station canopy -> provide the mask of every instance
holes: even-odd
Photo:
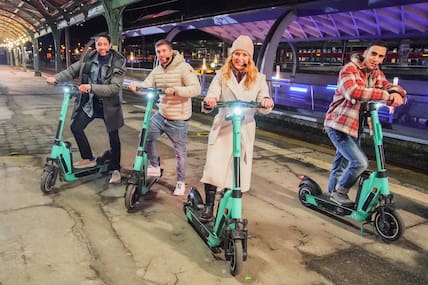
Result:
[[[190,15],[186,18],[186,14],[177,7],[157,5],[157,11],[151,10],[151,14],[137,13],[138,9],[132,8],[125,10],[125,19],[130,19],[129,15],[133,16],[132,27],[126,27],[126,20],[124,24],[124,37],[132,37],[169,32],[174,29],[186,30],[197,29],[207,32],[227,42],[231,42],[241,34],[249,35],[255,42],[263,42],[276,19],[288,11],[293,11],[295,17],[289,23],[283,33],[281,41],[295,42],[300,41],[359,39],[387,38],[428,37],[428,1],[403,1],[369,0],[367,1],[308,1],[297,4],[266,7],[231,13],[219,13],[202,17]]]
[[[76,24],[94,16],[100,15],[103,10],[102,4],[97,0],[18,0],[0,0],[0,45],[23,43],[30,40],[33,36],[37,37],[50,32],[52,27],[59,29]]]
[[[103,14],[106,3],[114,8],[124,7],[123,18],[123,37],[131,37],[170,32],[174,29],[184,30],[198,29],[214,35],[227,42],[231,42],[240,34],[250,35],[255,42],[263,42],[275,21],[285,13],[292,11],[295,16],[288,24],[282,36],[282,41],[306,41],[336,39],[428,37],[428,1],[379,0],[349,1],[326,0],[316,1],[294,0],[285,1],[275,0],[220,0],[214,1],[208,0],[92,0],[0,0],[0,45],[22,43],[51,32],[52,28],[60,30],[65,27],[74,25]]]

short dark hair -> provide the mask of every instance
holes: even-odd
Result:
[[[95,36],[95,40],[98,41],[99,38],[102,37],[107,39],[110,44],[111,42],[111,38],[108,33],[102,32],[104,33],[100,33]]]
[[[384,48],[388,49],[388,43],[386,41],[377,39],[378,40],[375,40],[369,43],[368,47],[367,45],[367,49],[368,49],[373,46],[377,46],[386,47]]]
[[[173,48],[172,44],[169,40],[165,39],[162,39],[158,40],[155,44],[155,48],[156,48],[161,45],[166,45],[170,47],[172,50]]]

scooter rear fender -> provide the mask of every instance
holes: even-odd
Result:
[[[192,204],[196,207],[196,211],[198,209],[198,205],[204,205],[204,202],[197,188],[193,187],[191,187],[191,189],[187,197],[187,201],[192,201]]]
[[[301,181],[299,184],[299,188],[305,186],[311,189],[311,192],[315,195],[320,195],[322,192],[321,188],[318,184],[318,183],[314,181],[314,180],[307,176],[304,175],[300,177]]]

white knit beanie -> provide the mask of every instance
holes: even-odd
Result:
[[[240,35],[233,43],[231,49],[231,55],[234,51],[239,50],[247,51],[252,59],[254,52],[254,47],[253,42],[249,36],[244,35]]]

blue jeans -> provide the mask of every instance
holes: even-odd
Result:
[[[336,148],[336,154],[333,163],[328,183],[328,192],[332,192],[336,189],[340,187],[340,192],[345,193],[349,192],[349,189],[354,185],[358,178],[368,167],[368,161],[366,156],[360,147],[360,142],[359,138],[355,138],[337,130],[330,128],[326,128],[327,133],[331,141]]]
[[[185,181],[187,166],[187,151],[186,144],[189,122],[180,120],[166,120],[158,111],[151,119],[147,139],[146,150],[148,154],[148,158],[151,165],[155,167],[159,166],[159,161],[155,143],[158,138],[164,133],[165,133],[172,143],[176,158],[177,181]]]

